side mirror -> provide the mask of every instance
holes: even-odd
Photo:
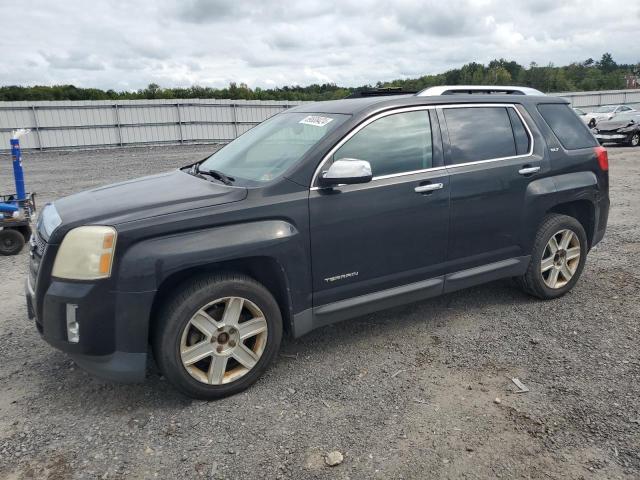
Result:
[[[348,158],[344,158],[336,161],[330,166],[328,170],[322,172],[318,179],[318,183],[320,187],[327,188],[343,184],[357,184],[370,182],[372,179],[372,171],[369,161]]]

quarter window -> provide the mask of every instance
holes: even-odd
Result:
[[[528,150],[528,136],[526,146],[522,137],[522,132],[516,133],[512,128],[512,122],[506,107],[462,107],[460,108],[445,108],[444,111],[451,149],[449,164],[457,164],[498,158],[509,157],[517,155],[515,133],[520,139],[520,150]],[[520,122],[520,129],[525,130]]]
[[[428,110],[420,110],[389,115],[375,121],[366,126],[352,137],[334,153],[333,160],[347,158],[365,160],[371,164],[373,177],[402,173],[431,168],[433,155],[431,127]]]
[[[538,110],[565,149],[577,149],[597,146],[597,142],[583,122],[577,118],[566,104],[557,103],[559,104],[542,104],[538,105]]]

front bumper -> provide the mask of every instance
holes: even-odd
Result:
[[[596,139],[602,142],[606,141],[619,142],[626,141],[628,137],[627,135],[623,134],[595,134]]]
[[[34,319],[39,332],[50,345],[69,354],[82,368],[97,376],[111,380],[126,382],[142,381],[145,376],[150,312],[155,292],[130,293],[109,291],[107,286],[99,282],[71,282],[52,279],[40,300],[28,277],[25,290],[29,318]],[[79,338],[77,342],[69,341],[67,330],[68,305],[72,306],[72,310],[79,327]]]

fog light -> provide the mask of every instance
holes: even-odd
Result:
[[[76,318],[77,305],[71,304],[66,304],[66,315],[67,337],[68,342],[73,343],[79,343],[79,325]]]

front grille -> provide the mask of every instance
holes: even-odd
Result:
[[[31,287],[35,290],[37,275],[40,265],[40,257],[36,257],[34,254],[31,258],[29,265],[29,280]]]
[[[44,254],[45,246],[46,248],[46,243],[42,238],[38,232],[34,232],[30,239],[31,247],[33,252],[38,254],[40,257]]]
[[[29,275],[29,281],[33,289],[35,290],[39,271],[42,259],[45,253],[47,244],[37,231],[32,234],[30,241],[30,250]]]

